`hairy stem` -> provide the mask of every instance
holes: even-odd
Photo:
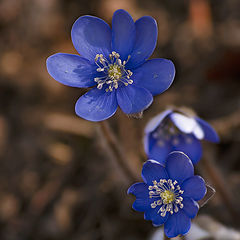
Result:
[[[124,153],[123,149],[109,125],[107,121],[103,121],[99,123],[101,132],[105,139],[110,151],[114,154],[114,159],[124,175],[126,179],[130,182],[139,181],[139,176],[137,172],[130,168],[128,162],[130,161]]]

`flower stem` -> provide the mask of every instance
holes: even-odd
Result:
[[[107,145],[109,149],[113,154],[114,155],[114,159],[124,175],[126,179],[130,183],[135,181],[139,181],[139,176],[137,172],[130,168],[128,162],[130,161],[124,153],[123,149],[109,125],[107,121],[103,121],[99,123],[101,132],[106,141]]]

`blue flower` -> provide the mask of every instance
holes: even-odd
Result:
[[[145,220],[151,220],[154,226],[159,226],[163,224],[165,233],[170,239],[180,234],[186,234],[189,230],[191,226],[191,219],[195,217],[199,209],[198,201],[203,198],[206,193],[206,188],[204,180],[200,176],[194,175],[194,170],[193,165],[189,158],[184,153],[175,151],[169,154],[166,160],[166,167],[154,160],[149,160],[143,165],[142,174],[143,182],[133,184],[128,190],[128,194],[130,193],[136,196],[136,199],[132,206],[134,210],[144,212],[144,216]]]
[[[219,142],[219,138],[217,134],[213,128],[209,124],[203,120],[197,117],[191,117],[182,112],[170,110],[166,110],[155,117],[148,123],[145,129],[144,146],[146,153],[150,159],[154,159],[164,164],[166,157],[170,152],[175,151],[181,151],[188,155],[191,160],[195,164],[199,161],[202,155],[202,148],[200,140],[204,139],[213,142]]]
[[[72,54],[58,53],[51,56],[47,59],[47,68],[50,75],[59,82],[68,86],[82,88],[91,88],[88,92],[79,98],[75,106],[76,115],[91,121],[102,121],[112,116],[116,112],[118,105],[125,114],[133,114],[141,112],[151,105],[153,100],[153,96],[159,94],[168,89],[174,79],[175,71],[174,65],[170,60],[162,59],[157,59],[147,60],[151,55],[155,48],[157,40],[157,25],[155,20],[149,16],[145,16],[134,22],[131,16],[125,10],[117,10],[112,17],[112,30],[107,23],[101,19],[93,16],[83,16],[77,19],[72,28],[71,36],[73,44],[75,48],[81,56]]]

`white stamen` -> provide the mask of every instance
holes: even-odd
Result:
[[[98,67],[96,72],[100,72],[106,75],[102,77],[98,77],[94,78],[94,81],[98,83],[97,88],[101,90],[104,84],[110,85],[105,89],[106,92],[110,91],[110,92],[119,87],[120,82],[126,86],[130,85],[128,84],[133,84],[133,80],[129,78],[134,74],[130,70],[126,70],[125,67],[130,58],[130,54],[127,60],[122,62],[121,58],[120,60],[120,55],[114,51],[109,55],[109,57],[110,61],[101,54],[97,54],[95,58],[95,62]]]
[[[152,203],[151,204],[151,208],[156,208],[157,206],[161,206],[158,212],[162,217],[166,216],[166,212],[170,212],[170,215],[179,211],[179,208],[183,208],[183,203],[182,205],[183,197],[180,196],[182,195],[184,191],[180,189],[180,185],[179,187],[177,180],[173,181],[171,179],[165,180],[167,179],[160,179],[158,183],[155,179],[153,182],[153,185],[148,186],[149,192],[149,198],[160,198]]]

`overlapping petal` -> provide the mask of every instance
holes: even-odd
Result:
[[[107,57],[111,51],[111,43],[112,37],[111,30],[109,26],[106,22],[99,18],[92,16],[83,16],[78,18],[73,25],[71,33],[72,39],[73,44],[75,48],[79,53],[81,55],[94,63],[94,61],[96,54],[102,54]]]
[[[132,78],[135,84],[148,90],[154,95],[160,94],[168,89],[172,83],[175,75],[175,69],[174,65],[171,60],[163,59],[154,59],[146,61],[143,65],[142,65],[133,71],[133,75]]]
[[[77,87],[81,88],[90,87],[96,84],[94,81],[94,77],[96,76],[96,66],[92,64],[86,59],[77,55],[61,53],[58,53],[51,56],[47,59],[47,69],[50,75],[57,81],[65,85],[73,87]]]
[[[172,238],[177,236],[180,234],[184,235],[185,234],[188,232],[191,226],[191,222],[190,219],[183,210],[180,209],[178,212],[172,215],[169,215],[169,216],[164,226],[164,230],[167,237]]]
[[[181,184],[184,180],[193,176],[194,174],[194,170],[193,165],[191,161],[188,157],[188,156],[181,152],[176,151],[169,154],[166,161],[166,169],[168,174],[171,179],[179,181],[178,182],[178,184]]]
[[[151,208],[150,205],[152,201],[149,197],[148,185],[145,183],[135,183],[137,184],[133,184],[128,190],[128,194],[132,194],[136,196],[136,199],[132,206],[134,210],[143,212],[150,208]]]
[[[206,187],[205,182],[202,177],[196,175],[184,181],[181,187],[182,190],[184,190],[183,196],[184,198],[187,197],[194,199],[196,201],[198,201],[203,198],[206,193]]]
[[[131,114],[138,113],[144,110],[150,106],[153,100],[151,93],[147,90],[143,88],[131,85],[129,85],[126,87],[124,86],[117,89],[117,100],[119,105],[123,112],[127,114]]]
[[[142,182],[140,183],[136,183],[134,184],[129,188],[127,193],[130,194],[132,194],[136,196],[136,198],[145,198],[149,196],[148,193],[148,185],[146,183],[142,183]]]
[[[157,40],[157,36],[158,32],[156,20],[149,16],[144,16],[136,21],[135,23],[136,31],[136,36],[134,45],[132,53],[130,53],[131,57],[127,65],[128,68],[132,69],[136,68],[145,62],[152,54],[156,46]]]
[[[169,213],[168,211],[164,217],[162,217],[159,213],[158,214],[156,210],[158,209],[155,209],[155,211],[156,211],[154,216],[151,220],[152,220],[153,226],[157,227],[162,225],[163,224],[167,221],[170,214]]]
[[[152,185],[152,183],[154,180],[158,181],[161,179],[168,179],[168,175],[165,169],[161,164],[156,161],[152,160],[148,160],[143,166],[142,173],[142,177],[145,183]]]
[[[115,94],[115,91],[108,93],[103,89],[101,90],[94,88],[79,98],[75,106],[75,110],[77,115],[87,120],[94,121],[101,121],[106,119],[110,117],[116,112],[117,108],[117,102]]]
[[[182,201],[184,208],[183,206],[183,210],[187,215],[188,217],[193,218],[196,216],[199,209],[199,207],[198,203],[191,198],[186,197],[183,199],[183,203]]]
[[[120,54],[121,60],[127,60],[128,57],[132,51],[134,45],[136,32],[135,34],[135,24],[130,14],[124,10],[121,9],[116,11],[115,12],[112,19],[112,50],[115,51]]]

